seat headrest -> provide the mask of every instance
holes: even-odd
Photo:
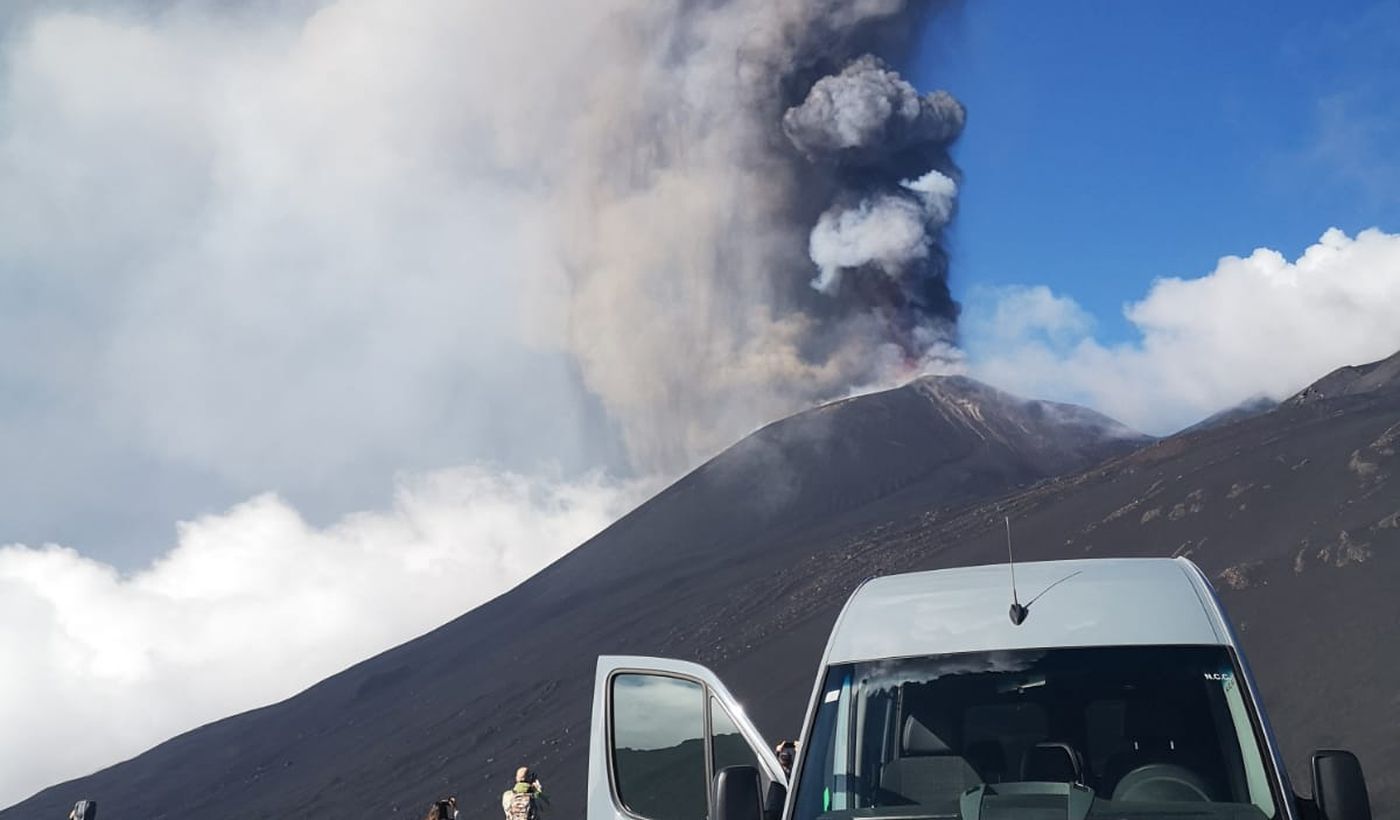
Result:
[[[941,738],[912,715],[906,719],[903,735],[903,754],[908,755],[934,755],[947,754],[951,752],[949,745]]]
[[[1082,782],[1083,776],[1081,759],[1077,752],[1066,743],[1047,742],[1037,744],[1026,751],[1022,758],[1021,777],[1026,781],[1067,783]]]
[[[1128,739],[1139,740],[1172,738],[1181,731],[1181,717],[1169,703],[1134,701],[1129,703],[1125,715],[1124,729]]]
[[[965,757],[975,770],[984,776],[991,774],[1002,774],[1006,772],[1006,757],[1005,752],[1000,742],[993,740],[980,740],[968,744],[965,751]]]

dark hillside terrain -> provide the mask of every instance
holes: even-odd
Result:
[[[1259,396],[1247,400],[1239,404],[1216,413],[1197,423],[1178,432],[1182,434],[1189,434],[1232,424],[1270,411],[1277,407],[1279,402],[1266,396]]]
[[[1400,351],[1388,358],[1367,364],[1339,368],[1288,399],[1288,403],[1299,404],[1346,395],[1354,395],[1387,389],[1400,383]]]
[[[1147,439],[1085,408],[1019,399],[962,377],[920,379],[904,388],[847,399],[768,425],[669,487],[616,524],[516,589],[430,633],[343,672],[284,702],[205,726],[95,775],[46,790],[0,816],[45,818],[66,813],[79,794],[97,797],[105,819],[178,817],[301,817],[324,811],[355,818],[419,812],[439,793],[457,791],[471,808],[498,812],[499,788],[523,759],[542,770],[561,817],[578,813],[586,755],[586,724],[594,659],[600,652],[627,651],[691,655],[737,649],[724,639],[729,617],[716,605],[732,591],[775,576],[796,561],[824,554],[887,515],[871,506],[896,498],[901,505],[956,504],[987,498],[1133,450]],[[772,611],[782,596],[770,587],[745,604]]]
[[[1385,378],[1228,424],[1182,434],[1016,492],[997,491],[997,482],[1034,473],[1005,467],[1007,458],[1029,460],[1023,434],[1010,449],[988,424],[985,401],[978,424],[940,400],[938,437],[908,442],[890,421],[860,427],[859,399],[847,411],[848,483],[835,468],[842,450],[812,450],[786,463],[800,482],[755,525],[741,492],[724,493],[723,455],[517,589],[429,634],[367,661],[283,703],[206,726],[88,778],[49,789],[0,817],[50,818],[81,796],[97,796],[106,818],[158,818],[194,810],[211,817],[300,817],[322,808],[353,818],[419,812],[439,791],[457,791],[467,812],[490,812],[512,769],[523,761],[537,767],[554,793],[559,816],[582,816],[592,666],[598,653],[664,654],[701,661],[723,676],[764,731],[774,738],[796,734],[826,632],[849,591],[867,575],[1004,560],[1003,515],[1013,517],[1019,561],[1098,556],[1187,555],[1213,578],[1238,627],[1300,791],[1307,792],[1307,753],[1321,745],[1352,748],[1366,765],[1377,818],[1395,818],[1400,792],[1400,637],[1400,455],[1400,382]],[[853,490],[881,477],[877,457],[916,446],[937,469],[919,474],[917,453],[880,494]]]

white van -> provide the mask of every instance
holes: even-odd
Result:
[[[590,744],[588,820],[848,820],[852,818],[955,818],[959,820],[1127,818],[1229,818],[1239,820],[1371,820],[1370,806],[1359,763],[1348,751],[1320,751],[1313,757],[1313,801],[1295,797],[1238,641],[1206,577],[1186,559],[1104,559],[1024,564],[1015,568],[1019,589],[1031,598],[1014,608],[1010,566],[987,566],[905,574],[868,580],[853,593],[833,627],[815,682],[791,779],[723,683],[705,668],[688,662],[638,657],[598,658]]]

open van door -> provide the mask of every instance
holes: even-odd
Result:
[[[706,820],[716,813],[715,774],[728,766],[752,766],[758,770],[765,794],[773,782],[785,787],[787,783],[774,753],[718,678],[703,666],[683,661],[645,657],[601,656],[597,663],[590,740],[587,820]]]

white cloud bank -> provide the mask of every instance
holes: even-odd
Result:
[[[173,734],[242,710],[278,701],[352,664],[439,625],[523,580],[617,518],[643,495],[641,485],[619,485],[594,478],[562,484],[461,468],[402,480],[390,511],[350,515],[326,528],[314,528],[275,495],[260,496],[225,512],[180,524],[178,544],[146,570],[126,576],[67,547],[0,546],[0,736],[0,807],[58,779],[77,776],[143,751]]]
[[[0,346],[26,352],[0,361],[0,385],[39,408],[19,457],[71,465],[90,448],[111,459],[112,441],[147,458],[234,487],[239,498],[275,485],[298,497],[365,498],[350,478],[485,459],[530,471],[553,452],[577,468],[625,446],[629,466],[674,475],[764,423],[873,378],[893,333],[866,311],[811,293],[801,175],[818,172],[781,139],[782,83],[818,39],[828,58],[847,28],[900,15],[905,0],[728,0],[718,3],[599,0],[463,3],[458,0],[309,0],[291,3],[205,0],[53,0],[0,37],[0,285],[14,296]]]
[[[1087,404],[1143,431],[1161,434],[1173,431],[1257,395],[1283,398],[1338,367],[1378,360],[1400,350],[1400,236],[1371,228],[1352,238],[1333,228],[1293,262],[1274,250],[1260,249],[1245,258],[1224,257],[1212,272],[1198,279],[1158,279],[1143,299],[1126,307],[1125,314],[1141,335],[1131,343],[1104,345],[1093,338],[1093,319],[1071,299],[1041,286],[1004,289],[972,299],[963,324],[971,375],[1020,394]]]
[[[805,241],[824,201],[803,178],[819,171],[780,138],[786,78],[839,51],[853,27],[900,22],[906,0],[575,0],[476,2],[421,0],[23,0],[0,4],[0,469],[0,543],[60,541],[75,549],[6,546],[0,558],[0,804],[133,752],[193,724],[275,699],[456,614],[522,578],[626,509],[631,489],[579,476],[598,464],[631,474],[673,476],[768,420],[907,368],[880,311],[813,292]],[[166,555],[108,534],[153,519],[156,525],[256,499],[186,526]],[[559,466],[558,482],[440,468],[492,463],[528,476]],[[418,474],[387,512],[343,515],[379,504],[396,473]],[[423,590],[462,589],[425,606]]]

